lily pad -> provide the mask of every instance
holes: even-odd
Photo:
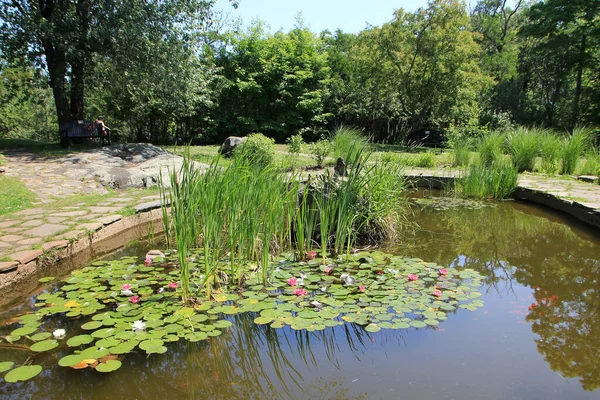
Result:
[[[100,363],[95,367],[96,371],[105,373],[110,372],[112,372],[120,368],[122,364],[121,361],[117,360],[107,360],[106,362]]]
[[[51,350],[55,348],[59,345],[58,341],[54,340],[44,340],[33,344],[30,348],[30,350],[36,352],[42,352]]]
[[[13,383],[28,380],[38,375],[42,371],[42,367],[39,365],[30,365],[28,366],[22,366],[14,369],[10,371],[6,374],[4,378],[6,382]]]
[[[89,344],[89,343],[93,342],[94,338],[90,335],[79,335],[77,336],[72,337],[68,340],[67,341],[67,345],[70,347],[77,347],[83,345]]]
[[[12,368],[12,367],[14,364],[15,363],[11,361],[7,361],[5,362],[0,362],[0,373],[7,371]]]

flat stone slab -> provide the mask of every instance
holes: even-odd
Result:
[[[134,207],[134,209],[137,213],[144,212],[159,208],[161,207],[161,201],[159,200],[155,200],[157,201],[153,201],[139,204]]]
[[[88,212],[83,210],[78,210],[80,211],[72,211],[57,213],[56,213],[51,216],[60,217],[71,217],[80,216],[88,214]]]
[[[9,272],[18,268],[19,263],[15,261],[11,261],[9,262],[0,262],[0,273],[4,273]]]
[[[106,207],[92,206],[94,207],[89,207],[89,210],[93,213],[100,214],[113,213],[118,211],[122,209],[122,207]]]
[[[15,215],[37,215],[42,214],[46,212],[44,209],[38,208],[34,208],[32,209],[28,209],[17,212]]]
[[[43,251],[47,251],[53,249],[59,249],[67,247],[69,245],[69,241],[65,240],[60,240],[56,241],[53,241],[45,243],[41,246]]]
[[[34,245],[42,242],[42,238],[36,237],[38,238],[31,238],[22,240],[16,243],[19,245]]]
[[[20,240],[21,240],[25,238],[23,236],[15,235],[6,235],[1,237],[0,236],[0,241],[5,242],[14,243],[19,241]]]
[[[26,264],[29,262],[34,260],[43,254],[43,250],[25,250],[27,251],[23,251],[12,254],[10,257],[13,261],[17,261],[22,264]]]
[[[4,242],[0,242],[0,249],[4,249],[12,246],[13,245]]]
[[[7,228],[12,226],[18,223],[20,221],[8,220],[10,221],[5,221],[0,223],[0,228]]]
[[[43,222],[37,219],[33,220],[31,220],[26,222],[21,225],[23,227],[35,227],[39,226],[43,224]]]
[[[31,236],[45,237],[53,235],[68,228],[69,227],[65,225],[53,224],[45,224],[36,228],[23,232],[23,234]]]
[[[585,175],[581,175],[583,176],[578,176],[578,178],[577,179],[584,182],[593,183],[598,183],[598,182],[600,178],[597,176]]]
[[[60,235],[56,236],[56,239],[76,239],[80,236],[84,234],[84,231],[80,230],[73,230],[75,231],[70,231]]]
[[[115,214],[116,215],[111,215],[99,218],[95,221],[101,223],[105,226],[112,224],[119,221],[123,218],[121,215]]]
[[[60,223],[66,220],[68,218],[66,217],[62,217],[50,216],[52,217],[47,217],[46,220],[51,223],[56,224]]]
[[[76,227],[77,230],[82,230],[94,232],[99,230],[100,229],[104,226],[102,223],[96,222],[91,222],[93,223],[88,223],[82,224]]]

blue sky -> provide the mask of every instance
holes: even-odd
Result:
[[[314,32],[320,32],[327,29],[333,32],[339,28],[348,33],[357,33],[365,28],[368,23],[375,26],[380,25],[391,20],[395,9],[402,8],[409,11],[414,11],[419,8],[427,5],[427,0],[290,0],[241,0],[237,10],[233,10],[228,0],[217,0],[217,8],[231,13],[232,18],[242,18],[244,25],[248,25],[253,20],[258,18],[266,22],[270,27],[272,32],[282,29],[287,31],[294,27],[297,13],[301,10],[305,24]]]

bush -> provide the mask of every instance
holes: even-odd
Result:
[[[512,158],[512,162],[519,172],[529,171],[533,171],[537,157],[540,151],[542,134],[544,134],[542,130],[535,129],[529,130],[523,127],[519,127],[508,133],[506,137],[506,143],[508,151]]]
[[[238,146],[234,152],[234,155],[236,159],[259,166],[267,166],[273,163],[275,156],[274,140],[259,133],[255,133],[248,136],[247,140]]]
[[[561,155],[561,174],[565,174],[569,175],[574,173],[576,167],[579,159],[582,155],[588,144],[590,144],[593,133],[593,130],[589,128],[576,127],[571,136],[565,139]]]
[[[318,141],[311,144],[311,153],[316,162],[318,167],[321,168],[323,165],[326,158],[329,154],[331,150],[331,145],[330,140],[322,139]]]
[[[369,141],[359,129],[341,127],[335,131],[332,140],[332,149],[333,157],[336,159],[340,157],[347,161],[355,158],[356,153],[360,152],[369,153]]]
[[[499,132],[492,132],[481,139],[478,147],[480,158],[480,162],[483,167],[488,166],[488,167],[501,161],[502,155],[501,147],[504,140],[504,135]]]
[[[299,154],[302,150],[303,145],[305,144],[303,138],[301,134],[297,134],[288,138],[286,142],[288,143],[288,152],[291,154]]]
[[[436,165],[435,155],[431,152],[427,151],[428,152],[420,153],[416,158],[414,164],[414,166],[424,168],[434,168]]]

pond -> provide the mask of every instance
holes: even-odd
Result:
[[[483,306],[472,310],[457,308],[437,325],[418,328],[388,329],[370,332],[358,325],[349,323],[313,332],[255,324],[253,312],[222,317],[234,323],[219,336],[196,342],[180,341],[166,344],[168,351],[164,354],[128,353],[118,371],[105,374],[89,369],[81,370],[59,367],[57,362],[66,352],[58,352],[36,357],[35,363],[43,366],[43,371],[33,379],[17,383],[0,382],[0,397],[8,399],[101,399],[121,396],[125,398],[286,398],[361,399],[431,398],[442,399],[468,398],[489,399],[597,399],[600,392],[600,294],[600,235],[572,221],[546,210],[515,202],[489,204],[423,200],[418,200],[409,219],[419,225],[408,229],[400,241],[387,247],[385,252],[423,259],[449,269],[473,269],[482,275]],[[11,318],[33,309],[36,299],[3,311],[0,335],[9,335],[18,325],[9,325]],[[0,347],[0,360],[24,360],[29,353],[8,347],[4,341]],[[136,253],[141,261],[144,253]]]

